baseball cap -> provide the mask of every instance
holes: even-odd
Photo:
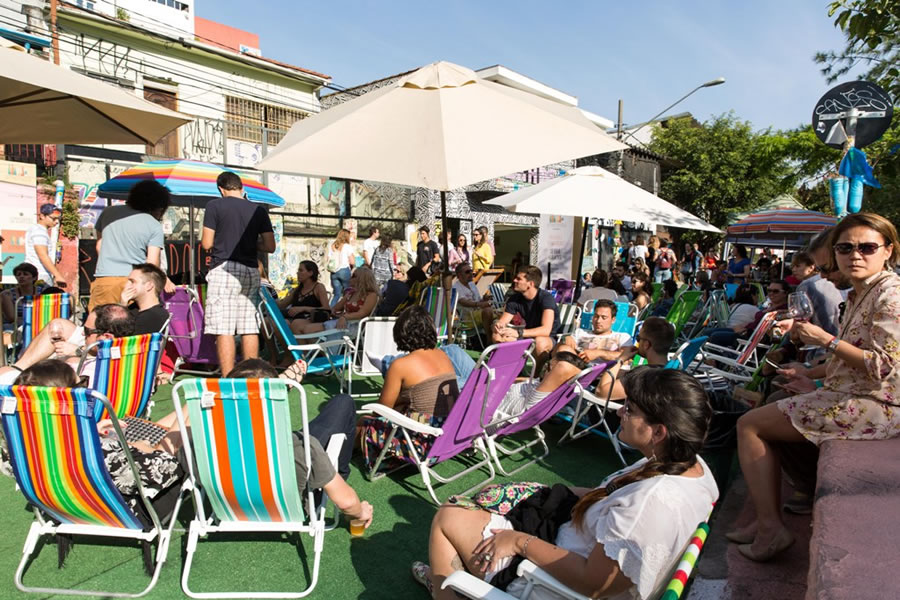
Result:
[[[41,206],[39,210],[40,214],[47,216],[51,215],[57,212],[62,212],[61,209],[52,203],[46,203]]]

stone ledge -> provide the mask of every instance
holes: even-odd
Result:
[[[896,516],[900,513],[900,437],[891,440],[869,441],[829,441],[821,445],[820,452],[812,537],[810,541],[810,565],[807,584],[807,600],[845,600],[874,597],[885,598],[900,598],[900,524]]]

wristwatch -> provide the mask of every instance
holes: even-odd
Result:
[[[522,339],[524,334],[524,329],[517,329],[517,335],[518,339]]]
[[[827,352],[831,353],[835,352],[841,340],[835,335],[828,343],[825,348]]]

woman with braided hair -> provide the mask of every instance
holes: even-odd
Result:
[[[454,571],[465,569],[518,597],[524,590],[524,580],[514,575],[518,562],[526,558],[577,592],[596,598],[648,598],[657,595],[666,585],[672,569],[699,522],[704,521],[719,494],[710,469],[699,455],[713,413],[704,390],[694,378],[680,371],[642,367],[628,374],[623,381],[628,397],[619,413],[621,420],[621,440],[641,452],[645,458],[606,478],[598,488],[567,488],[561,484],[535,492],[512,508],[482,503],[478,496],[466,503],[458,499],[441,507],[433,520],[429,544],[430,566],[414,562],[412,575],[432,591],[435,598],[455,598],[453,590],[441,590],[442,581]],[[557,598],[545,590],[536,589],[529,598]],[[519,489],[535,484],[516,484]]]

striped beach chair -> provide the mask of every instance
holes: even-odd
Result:
[[[502,310],[505,306],[505,301],[506,291],[502,283],[494,283],[490,285],[489,290],[493,306],[495,309]]]
[[[180,427],[186,427],[183,402],[190,420],[191,436],[187,436],[187,429],[181,429],[189,468],[189,482],[196,513],[190,525],[182,581],[183,592],[194,598],[244,597],[299,598],[311,593],[317,582],[325,528],[323,515],[316,510],[312,489],[298,490],[289,404],[290,396],[295,391],[299,396],[303,432],[308,432],[308,416],[305,392],[300,385],[285,379],[192,379],[179,381],[172,393]],[[300,593],[248,592],[199,593],[189,589],[189,575],[198,542],[210,534],[222,532],[236,534],[261,531],[309,534],[313,540],[314,558],[308,587]],[[303,451],[307,466],[311,464],[309,435],[303,435]],[[211,512],[205,511],[204,496],[208,499]]]
[[[32,296],[23,296],[17,299],[16,306],[16,319],[14,332],[19,332],[18,313],[18,304],[23,304],[23,319],[21,333],[16,333],[15,345],[19,345],[19,355],[24,350],[44,327],[52,320],[56,318],[71,319],[73,315],[72,306],[72,296],[67,293]]]
[[[708,522],[701,522],[694,533],[676,568],[675,572],[660,600],[678,600],[680,599],[696,565],[698,559],[709,533],[709,526]]]
[[[125,452],[143,506],[150,520],[149,525],[141,520],[126,502],[114,484],[105,464],[95,420],[97,403],[110,409],[108,401],[103,395],[85,388],[60,388],[13,386],[0,386],[0,413],[15,478],[19,488],[34,509],[35,517],[27,536],[22,558],[15,575],[15,584],[21,591],[48,594],[66,594],[111,597],[139,597],[150,591],[155,585],[166,556],[175,517],[171,518],[168,527],[164,529],[148,498],[144,494],[136,468],[129,452]],[[157,546],[150,582],[141,593],[128,593],[24,586],[22,579],[25,568],[33,557],[40,538],[60,535],[77,535],[131,539]],[[115,432],[121,445],[127,445],[121,430],[115,423]],[[173,514],[177,515],[182,501],[179,496]]]
[[[426,288],[421,298],[421,303],[426,309],[432,317],[437,331],[439,343],[446,340],[453,325],[457,306],[458,297],[458,293],[455,288],[445,292],[441,287],[435,286],[431,286]]]
[[[117,417],[148,417],[150,410],[150,398],[154,390],[157,372],[166,338],[160,333],[153,333],[126,337],[101,340],[87,348],[82,359],[83,365],[91,347],[97,347],[96,359],[92,381],[92,388],[107,397]],[[97,420],[109,418],[102,404],[96,404]],[[83,372],[80,365],[78,373]]]
[[[559,318],[560,326],[556,337],[561,340],[566,336],[574,334],[581,321],[582,309],[576,304],[571,304],[565,303],[559,305]]]

